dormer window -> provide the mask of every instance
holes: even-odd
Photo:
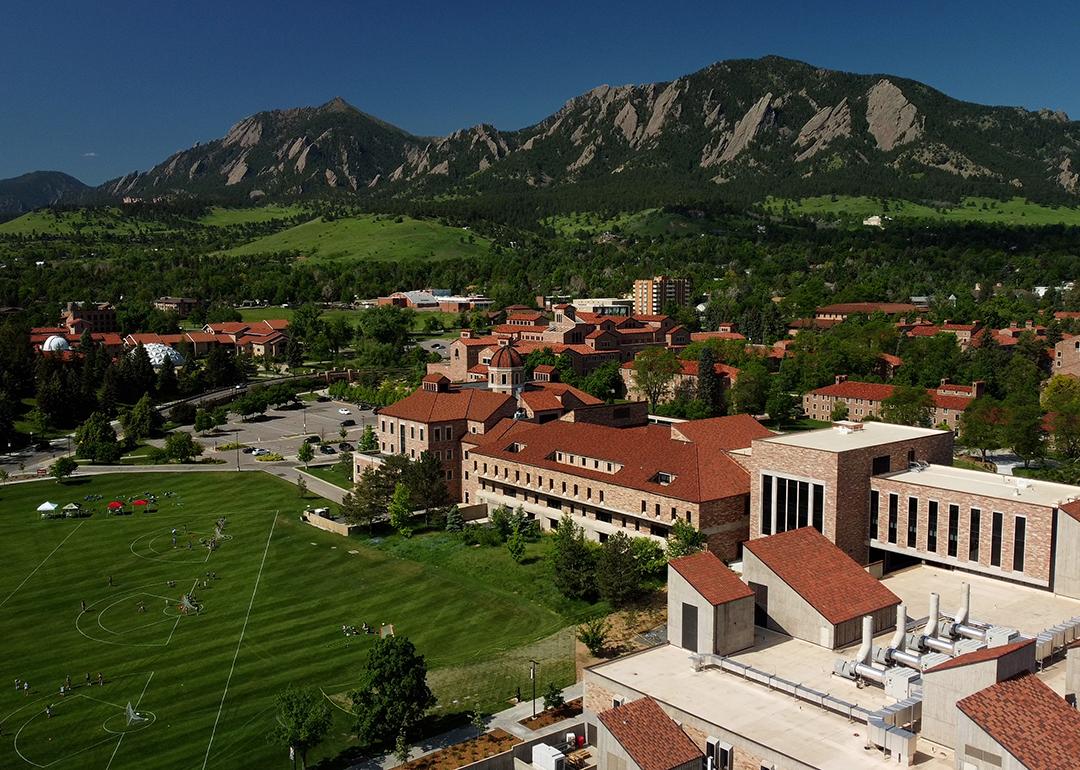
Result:
[[[668,472],[658,471],[651,480],[655,483],[664,486],[670,485],[675,479],[676,475]]]

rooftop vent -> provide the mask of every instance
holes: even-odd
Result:
[[[848,420],[838,420],[833,423],[833,429],[841,433],[850,433],[858,431],[862,431],[864,428],[864,423]]]

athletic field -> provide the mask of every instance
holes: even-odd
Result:
[[[0,487],[0,767],[108,768],[209,768],[290,767],[285,748],[266,742],[273,725],[273,696],[290,682],[318,687],[339,707],[332,736],[308,758],[335,757],[351,745],[343,696],[358,679],[373,636],[344,636],[341,625],[393,624],[396,633],[407,635],[427,658],[442,714],[493,705],[509,695],[504,669],[533,654],[567,655],[565,622],[554,612],[466,576],[394,557],[361,541],[323,533],[298,521],[302,504],[294,487],[265,473],[135,473],[76,479],[62,486],[50,481]],[[93,514],[87,518],[42,520],[35,509],[46,500],[63,505],[76,501]],[[156,513],[136,506],[129,516],[105,516],[107,502],[157,496]],[[220,517],[228,519],[215,550],[206,547]],[[181,607],[184,593],[194,593],[199,612]],[[16,677],[30,682],[29,692],[14,689]],[[62,696],[59,689],[70,675],[72,688]]]

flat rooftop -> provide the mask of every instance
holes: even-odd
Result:
[[[1054,507],[1069,500],[1080,498],[1080,487],[1059,483],[999,474],[950,466],[931,464],[922,469],[913,468],[883,475],[882,477],[919,486],[1000,499],[1007,499],[1041,506]]]
[[[661,703],[702,717],[807,765],[826,770],[850,770],[854,768],[885,766],[887,762],[879,752],[866,750],[867,726],[800,701],[790,696],[724,671],[709,668],[695,673],[686,651],[670,645],[665,645],[592,667],[590,671],[649,695]],[[915,766],[929,770],[943,770],[956,767],[952,752],[928,745],[916,757]],[[850,682],[833,677],[827,690],[849,702],[870,688],[859,689]]]
[[[940,435],[948,431],[915,427],[872,421],[847,425],[837,425],[827,428],[783,434],[777,436],[759,439],[757,441],[776,443],[803,448],[837,453],[870,447],[881,444],[893,443],[926,436]]]

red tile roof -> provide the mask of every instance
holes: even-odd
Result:
[[[417,390],[402,400],[379,410],[380,415],[424,423],[458,420],[486,421],[503,409],[513,405],[513,398],[507,395],[474,388],[463,388],[454,390],[438,392]]]
[[[692,332],[690,336],[692,341],[703,341],[712,339],[727,340],[746,340],[745,335],[737,332],[726,332],[712,331],[710,332]]]
[[[810,391],[810,394],[849,399],[853,398],[879,402],[885,400],[891,396],[895,390],[895,386],[887,384],[862,382],[847,380]],[[973,401],[972,397],[940,393],[936,389],[931,388],[927,390],[935,407],[959,411],[963,411]],[[945,387],[950,390],[965,387],[951,384]]]
[[[819,314],[872,314],[878,312],[886,314],[897,314],[913,312],[917,310],[917,306],[907,303],[873,302],[855,302],[851,303],[840,303],[817,308],[815,312]]]
[[[600,721],[641,770],[671,770],[682,765],[701,760],[703,754],[693,742],[653,699],[645,697],[602,712],[598,714]]]
[[[1072,517],[1078,521],[1080,521],[1080,500],[1073,500],[1060,505],[1058,509]]]
[[[1025,639],[1006,645],[995,647],[987,647],[957,656],[926,670],[926,673],[936,672],[998,659],[1015,651],[1035,643],[1035,639]]]
[[[516,368],[523,367],[524,363],[520,353],[512,347],[508,346],[501,346],[491,357],[488,364],[489,368]]]
[[[534,367],[534,374],[537,373],[550,374],[556,372],[556,367],[551,365],[541,364]]]
[[[569,409],[583,405],[595,405],[603,403],[603,401],[585,392],[564,383],[555,382],[531,383],[527,389],[521,392],[520,399],[533,412]]]
[[[867,572],[857,563],[813,527],[806,527],[747,541],[744,546],[831,623],[835,625],[900,603],[900,598]]]
[[[422,378],[422,382],[438,383],[449,382],[449,379],[444,375],[437,372],[427,374]]]
[[[668,563],[677,572],[700,594],[714,606],[733,601],[737,599],[753,596],[753,591],[711,551],[704,551],[699,553],[672,560]]]
[[[1026,673],[991,686],[958,701],[956,706],[992,738],[1030,770],[1074,770],[1080,762],[1080,713],[1033,674]]]
[[[729,449],[750,447],[751,439],[771,433],[746,414],[677,424],[671,427],[655,425],[621,428],[586,423],[557,421],[533,426],[519,434],[517,452],[509,452],[500,432],[494,431],[473,451],[479,455],[526,464],[593,480],[645,491],[674,499],[697,503],[747,494],[749,490],[749,475],[745,468],[725,453]],[[557,451],[594,459],[622,466],[613,472],[560,462],[555,459]],[[669,484],[660,484],[656,477],[659,471],[675,476]]]

